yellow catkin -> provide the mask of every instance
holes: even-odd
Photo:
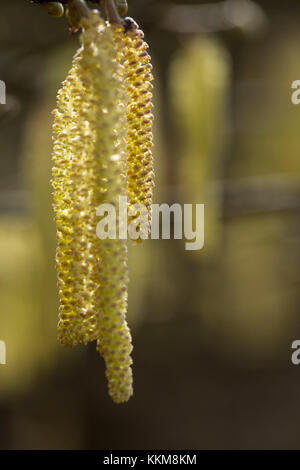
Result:
[[[124,69],[118,57],[119,52],[117,43],[113,39],[112,28],[105,25],[98,13],[93,12],[81,23],[84,29],[81,36],[82,48],[74,62],[72,70],[59,95],[54,127],[54,164],[53,181],[56,218],[58,229],[57,267],[60,286],[60,301],[59,337],[63,344],[70,345],[87,342],[97,338],[97,348],[105,360],[110,395],[115,402],[120,403],[128,400],[132,393],[131,350],[131,338],[126,321],[128,272],[127,263],[127,248],[125,240],[98,240],[96,233],[97,222],[96,209],[102,202],[117,205],[119,196],[126,195],[126,112],[127,96],[124,77]]]
[[[82,240],[78,237],[76,220],[80,217],[80,208],[76,207],[76,191],[73,184],[76,179],[75,168],[80,157],[78,149],[78,132],[80,132],[80,97],[83,93],[82,86],[78,77],[78,72],[82,58],[82,50],[79,50],[75,56],[72,68],[58,95],[53,128],[54,132],[53,173],[52,184],[54,188],[54,206],[57,228],[57,246],[56,263],[58,274],[58,282],[60,301],[58,332],[58,337],[62,344],[69,346],[83,342],[78,336],[78,331],[82,323],[81,311],[87,303],[84,299],[85,290],[84,279],[80,272],[85,268],[81,263],[85,253],[82,246]]]
[[[127,137],[127,194],[129,203],[129,207],[135,205],[143,205],[147,208],[148,214],[147,220],[141,223],[151,224],[151,215],[152,193],[154,182],[152,148],[153,144],[152,139],[152,124],[153,120],[152,109],[152,86],[151,82],[153,79],[152,72],[151,57],[147,51],[148,45],[143,39],[143,33],[135,22],[130,17],[125,20],[125,30],[115,29],[115,39],[122,49],[122,62],[125,68],[128,94],[127,124],[128,128]],[[141,234],[142,238],[146,237],[148,230],[143,230],[142,226]],[[129,217],[129,223],[133,221],[135,217]]]
[[[101,314],[99,318],[99,332],[97,344],[97,349],[105,360],[110,395],[115,402],[119,403],[127,401],[133,393],[132,388],[131,354],[132,348],[130,332],[126,323],[128,274],[127,249],[126,241],[105,239],[98,244],[99,253],[103,261],[99,268],[100,285],[97,297]],[[106,99],[108,99],[111,88],[111,80],[115,80],[118,94],[118,107],[111,96],[111,102],[107,104],[114,133],[107,141],[109,160],[103,164],[103,160],[99,159],[99,170],[101,174],[105,171],[107,182],[107,192],[110,196],[104,195],[102,202],[109,202],[115,204],[117,219],[117,234],[119,229],[118,218],[118,210],[119,196],[126,197],[126,170],[127,166],[126,155],[127,122],[126,118],[127,104],[127,92],[124,77],[125,72],[120,59],[121,49],[114,39],[114,32],[119,26],[107,26],[108,46],[114,45],[114,52],[111,56],[114,60],[115,71],[106,69],[107,79],[107,90],[99,89],[99,96],[106,92]],[[103,151],[103,141],[99,140],[99,152]]]
[[[84,65],[84,78],[93,83],[96,115],[95,125],[98,129],[98,138],[95,143],[95,153],[97,157],[95,161],[96,180],[101,181],[101,192],[97,191],[96,207],[101,203],[111,203],[117,207],[119,200],[119,196],[126,196],[126,101],[127,97],[124,80],[124,71],[118,59],[118,49],[113,40],[113,34],[111,28],[107,27],[104,34],[98,34],[94,38],[95,28],[90,29],[91,36],[87,40],[92,45],[98,47],[99,54],[107,53],[107,62],[102,61],[102,67],[97,71],[95,60],[95,55],[89,54]],[[100,280],[96,295],[97,306],[100,312],[98,326],[98,335],[97,348],[105,360],[110,395],[115,402],[120,403],[128,400],[132,393],[132,374],[130,366],[132,361],[130,355],[132,350],[131,337],[126,322],[128,273],[127,262],[127,246],[124,240],[112,240],[108,239],[99,241],[94,247],[94,256],[102,261],[95,266],[95,278]],[[88,47],[88,43],[84,43],[84,47]]]

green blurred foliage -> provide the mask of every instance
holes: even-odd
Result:
[[[234,157],[227,173],[229,177],[236,178],[251,177],[274,174],[286,174],[292,176],[299,176],[300,168],[298,131],[300,123],[299,107],[291,104],[291,98],[292,92],[291,83],[299,77],[299,48],[300,34],[296,28],[291,27],[288,36],[283,32],[272,35],[260,45],[260,54],[253,50],[240,60],[240,83],[238,89],[236,140],[234,150]]]
[[[251,190],[255,194],[257,182],[255,176],[264,175],[266,183],[265,188],[281,182],[280,177],[285,173],[290,177],[285,182],[295,183],[299,169],[296,129],[300,126],[300,112],[290,103],[290,85],[297,74],[296,52],[299,48],[297,38],[266,44],[260,68],[256,66],[257,56],[245,56],[242,65],[243,74],[237,88],[248,87],[245,97],[237,102],[237,138],[227,167],[223,166],[228,144],[227,138],[232,132],[228,107],[231,63],[222,44],[211,38],[196,36],[184,42],[173,61],[170,70],[170,90],[175,118],[180,135],[179,181],[183,202],[205,203],[205,248],[199,253],[185,254],[191,258],[191,264],[185,268],[194,270],[194,288],[200,293],[191,297],[189,308],[199,316],[202,340],[210,349],[217,339],[220,346],[217,353],[235,363],[262,364],[266,361],[274,361],[282,346],[288,342],[297,321],[298,289],[286,273],[297,271],[297,257],[292,262],[292,252],[294,245],[285,241],[295,218],[291,215],[265,208],[263,214],[237,213],[232,217],[224,217],[227,208],[220,206],[225,176],[232,176],[226,183],[230,190],[238,180],[243,191],[243,177],[247,176],[250,191],[247,197],[251,200]],[[251,96],[253,85],[257,94],[254,99],[247,98],[247,91]],[[278,180],[272,181],[273,173],[278,173]],[[252,82],[251,74],[256,77],[254,86]],[[235,198],[240,198],[237,191]]]
[[[36,225],[33,221],[25,217],[6,216],[0,219],[0,250],[1,261],[0,274],[1,318],[1,337],[5,339],[7,354],[6,360],[7,364],[1,368],[0,395],[4,394],[11,398],[16,395],[24,393],[35,377],[35,373],[42,368],[48,368],[51,363],[51,356],[54,340],[47,327],[48,320],[45,314],[50,312],[42,311],[41,305],[49,304],[43,295],[47,295],[42,285],[40,276],[44,268],[44,261],[42,245]]]

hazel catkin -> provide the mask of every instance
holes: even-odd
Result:
[[[128,260],[126,240],[97,235],[98,217],[96,208],[103,204],[110,204],[116,210],[116,233],[120,227],[118,209],[119,197],[128,195],[128,208],[140,203],[147,208],[147,218],[150,223],[153,184],[152,145],[152,78],[150,58],[141,32],[133,20],[125,19],[124,26],[105,23],[98,11],[93,11],[80,22],[83,29],[80,39],[82,45],[74,57],[72,67],[58,94],[53,127],[53,166],[52,179],[55,217],[57,228],[57,243],[56,262],[60,303],[58,327],[58,339],[64,346],[72,346],[96,340],[98,352],[104,357],[110,397],[117,403],[126,402],[132,394],[131,335],[126,321],[128,277]]]
[[[154,175],[152,149],[153,144],[152,127],[153,120],[152,107],[152,83],[153,78],[152,71],[151,58],[147,50],[149,45],[143,40],[143,33],[139,28],[136,22],[130,18],[125,18],[125,28],[114,27],[115,41],[120,44],[120,48],[122,51],[121,58],[125,71],[125,75],[127,86],[128,99],[127,114],[127,192],[129,207],[141,205],[147,209],[147,216],[144,222],[140,220],[142,227],[140,238],[147,238],[151,222],[151,215],[152,195],[154,184]],[[135,216],[129,217],[129,222],[133,223]]]
[[[103,203],[117,204],[119,195],[126,194],[126,111],[127,97],[122,67],[118,60],[116,45],[111,31],[97,13],[93,12],[82,23],[84,28],[81,38],[82,45],[73,62],[73,66],[59,93],[54,123],[53,183],[54,191],[54,208],[56,216],[58,245],[56,258],[57,264],[60,304],[58,331],[59,340],[67,347],[97,339],[97,348],[105,359],[110,393],[115,402],[127,401],[132,392],[132,374],[130,368],[131,338],[126,321],[128,272],[127,263],[127,249],[125,240],[99,240],[96,233],[97,223],[96,208]]]

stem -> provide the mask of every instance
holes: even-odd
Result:
[[[70,0],[69,3],[73,5],[78,11],[81,15],[83,17],[87,17],[90,11],[90,10],[87,5],[86,6],[85,0]]]
[[[115,2],[114,0],[104,0],[105,2],[105,7],[108,19],[110,23],[116,23],[122,25],[125,23],[118,13]]]

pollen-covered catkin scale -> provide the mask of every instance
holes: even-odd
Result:
[[[87,342],[97,338],[97,348],[104,358],[111,397],[117,403],[127,401],[132,394],[131,349],[131,338],[126,321],[128,272],[126,241],[120,240],[98,239],[96,230],[98,221],[96,210],[101,203],[109,203],[117,206],[119,196],[126,195],[126,113],[127,97],[123,67],[119,58],[120,51],[113,38],[112,28],[106,25],[97,12],[92,12],[82,21],[83,31],[81,37],[82,47],[74,60],[73,66],[59,94],[54,126],[54,167],[53,171],[54,205],[56,216],[58,237],[57,264],[60,291],[59,338],[64,345],[72,345]]]
[[[146,225],[151,222],[151,215],[152,193],[154,182],[152,147],[152,124],[153,120],[152,109],[152,86],[151,82],[153,79],[152,72],[151,57],[147,51],[148,47],[147,43],[143,39],[143,34],[136,23],[130,18],[125,18],[125,32],[117,30],[115,31],[116,42],[122,43],[122,58],[126,74],[128,98],[127,123],[128,128],[127,137],[127,193],[130,206],[141,204],[147,208],[148,214]],[[142,237],[147,234],[147,230],[142,228]],[[128,220],[132,221],[133,217]]]

